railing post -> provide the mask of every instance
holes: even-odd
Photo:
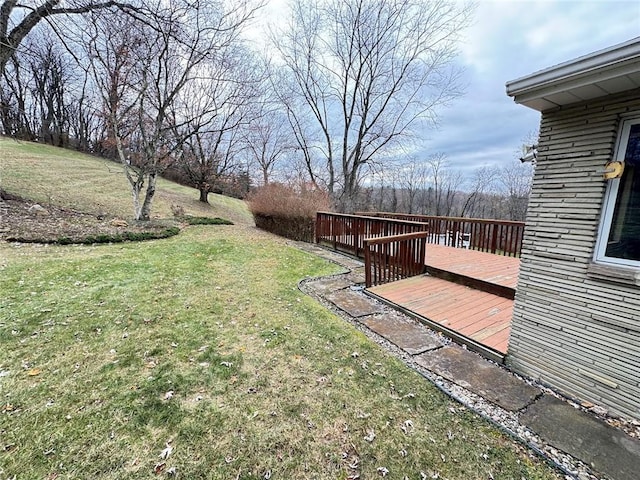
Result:
[[[359,255],[359,243],[361,234],[360,229],[361,231],[361,219],[360,217],[356,217],[354,221],[355,221],[354,230],[355,230],[354,237],[354,254],[357,258]]]
[[[365,284],[367,288],[372,286],[371,261],[371,256],[369,244],[369,240],[364,240],[364,247],[365,269]]]
[[[491,253],[496,253],[497,248],[498,226],[497,224],[494,224],[493,227],[491,245]]]
[[[320,221],[321,223],[321,213],[317,211],[316,215],[315,234],[315,243],[318,244],[320,236],[321,228]]]

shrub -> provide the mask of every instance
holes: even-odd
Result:
[[[249,207],[257,227],[291,239],[312,242],[314,238],[315,217],[317,211],[328,210],[330,206],[329,198],[326,192],[314,188],[289,186],[277,183],[272,183],[255,190],[248,198]]]
[[[177,227],[170,227],[160,231],[132,232],[128,231],[120,234],[101,234],[86,237],[78,242],[77,243],[91,244],[106,243],[117,243],[127,241],[141,241],[167,238],[178,234],[181,230]]]
[[[185,222],[190,225],[234,225],[231,221],[217,217],[211,218],[212,217],[192,216],[184,216]]]
[[[107,243],[119,243],[127,241],[140,241],[162,239],[177,235],[181,230],[177,227],[170,227],[162,230],[139,232],[135,232],[129,231],[121,233],[110,234],[102,233],[83,237],[73,238],[66,236],[62,236],[55,238],[25,238],[13,237],[7,238],[7,241],[13,242],[28,243],[55,244],[59,245],[82,244],[86,245]]]

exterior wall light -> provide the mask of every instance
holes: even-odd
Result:
[[[519,158],[522,163],[531,163],[535,164],[537,159],[537,151],[538,145],[523,145],[523,156]]]
[[[624,171],[624,162],[616,161],[612,161],[607,164],[603,172],[603,176],[605,180],[610,180],[615,179],[621,177]]]

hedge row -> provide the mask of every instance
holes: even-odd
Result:
[[[193,216],[185,216],[184,219],[185,222],[190,225],[234,225],[231,221],[217,217],[213,218],[209,217]]]
[[[127,241],[139,241],[160,239],[167,238],[177,235],[181,230],[177,227],[172,227],[158,231],[136,232],[126,232],[111,234],[101,234],[91,235],[81,238],[72,238],[65,236],[61,236],[54,239],[48,238],[19,238],[9,237],[6,241],[13,242],[50,244],[64,245],[75,244],[83,244],[88,245],[92,244],[119,243]]]
[[[315,228],[315,218],[301,217],[263,215],[255,212],[253,215],[255,223],[257,227],[283,237],[299,241],[303,241],[311,243],[314,242]]]
[[[256,190],[248,198],[249,207],[252,213],[257,227],[290,239],[310,242],[314,241],[315,216],[317,211],[329,210],[330,204],[328,195],[324,191],[306,186],[292,186],[274,183]]]

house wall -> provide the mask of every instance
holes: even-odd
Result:
[[[640,88],[627,93],[542,113],[537,163],[527,217],[507,363],[515,370],[552,386],[570,396],[606,407],[613,413],[640,419],[640,286],[636,286],[635,271],[601,267],[592,262],[603,202],[607,184],[602,175],[603,168],[613,155],[621,118],[634,113],[640,114]]]

